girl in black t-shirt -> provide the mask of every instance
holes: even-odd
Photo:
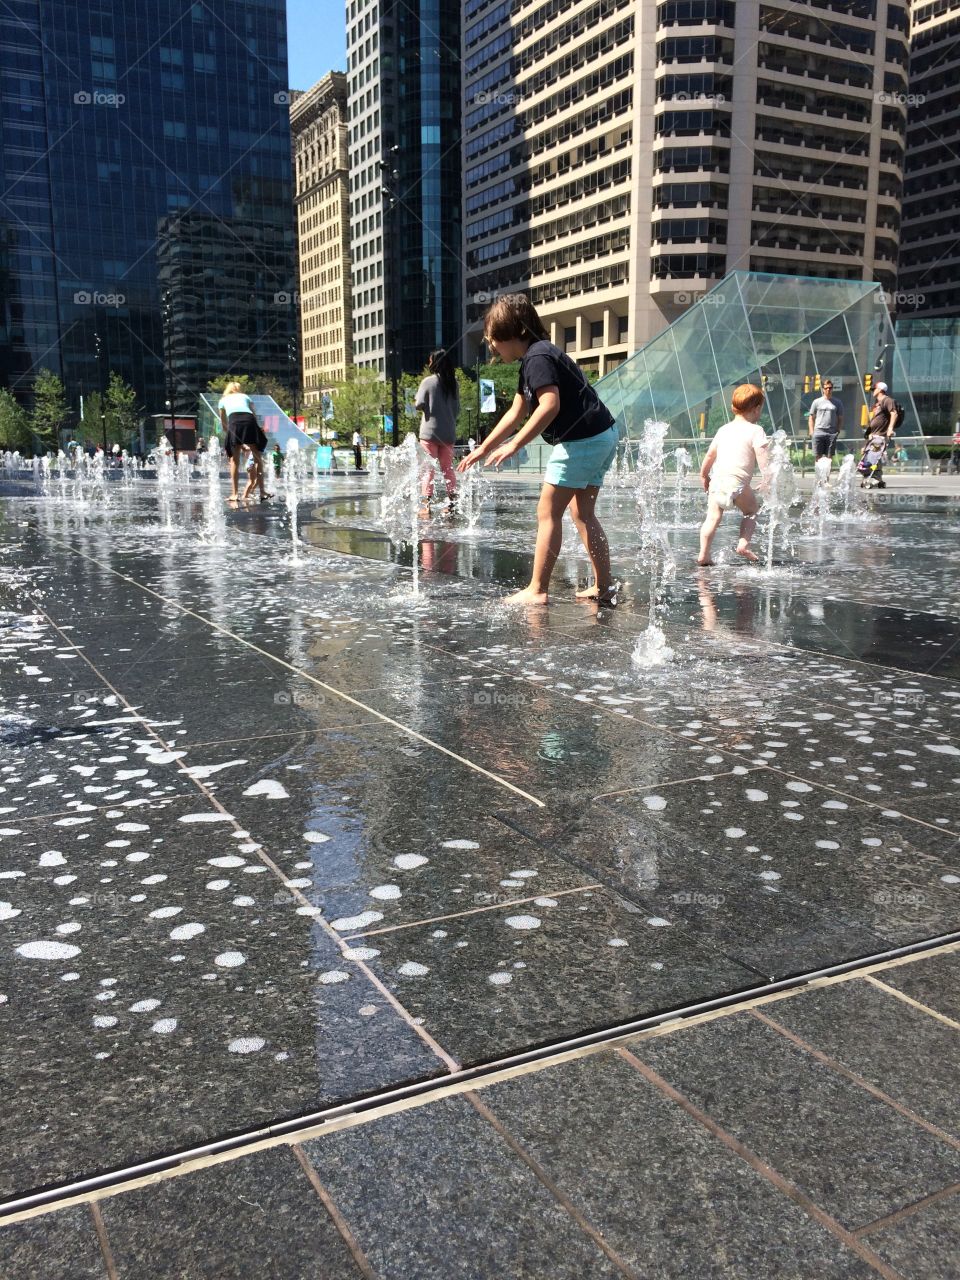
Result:
[[[461,472],[483,459],[485,465],[498,466],[539,434],[552,446],[537,511],[538,527],[531,584],[506,598],[506,603],[547,604],[550,577],[562,546],[562,516],[568,506],[592,565],[595,583],[576,596],[614,605],[618,588],[612,582],[607,538],[594,512],[603,478],[616,456],[618,434],[613,418],[576,364],[549,340],[535,309],[524,294],[503,295],[486,311],[484,334],[487,344],[503,362],[522,361],[518,390],[511,407],[483,442],[458,465]],[[524,416],[528,420],[511,438]]]

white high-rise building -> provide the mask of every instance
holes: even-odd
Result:
[[[586,367],[607,373],[732,269],[879,280],[894,288],[902,175],[907,55],[907,9],[888,0],[805,0],[547,0],[465,0],[463,14],[465,324],[475,351],[484,305],[496,293],[524,290],[532,296],[555,341]]]

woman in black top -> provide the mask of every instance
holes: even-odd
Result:
[[[480,461],[497,467],[539,434],[554,447],[548,462],[538,508],[538,531],[530,585],[506,598],[507,603],[547,604],[550,578],[562,545],[562,516],[568,505],[595,574],[593,586],[577,593],[577,598],[598,600],[602,604],[615,604],[617,589],[612,582],[607,538],[594,511],[604,476],[616,456],[618,434],[613,417],[575,363],[549,340],[536,311],[524,294],[503,295],[485,312],[485,341],[503,362],[521,361],[519,385],[513,404],[485,440],[460,463],[461,472]],[[508,439],[527,414],[526,424]]]

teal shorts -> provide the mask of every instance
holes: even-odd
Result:
[[[605,431],[590,438],[555,445],[549,457],[544,478],[545,482],[556,486],[577,489],[601,486],[605,475],[616,457],[619,435],[616,426],[612,426]]]

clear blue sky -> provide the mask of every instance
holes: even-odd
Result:
[[[346,70],[345,33],[345,0],[287,0],[289,63],[288,88],[306,90],[329,70]]]

